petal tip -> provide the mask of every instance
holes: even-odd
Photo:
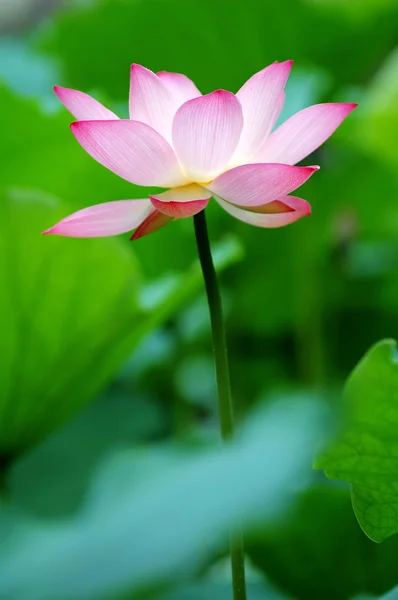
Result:
[[[322,168],[318,165],[313,165],[305,166],[299,167],[301,166],[294,165],[295,167],[300,169],[304,174],[304,172],[310,175],[310,176],[321,169]]]
[[[307,201],[303,199],[299,198],[294,198],[295,202],[296,200],[295,205],[293,209],[299,217],[299,218],[303,217],[310,216],[312,212],[312,208],[310,203]]]
[[[63,86],[54,85],[53,88],[53,90],[58,99],[63,103],[63,98],[65,98],[65,92],[68,92],[68,88],[62,87]]]
[[[358,105],[358,103],[340,103],[341,108],[343,109],[346,114],[347,115],[351,113]]]
[[[139,226],[130,237],[129,240],[130,241],[132,242],[137,240],[145,236],[145,232],[142,227]]]
[[[138,75],[139,77],[140,72],[146,71],[147,69],[141,65],[140,65],[137,63],[132,63],[130,66],[130,77],[134,77]]]
[[[132,63],[130,67],[130,73],[132,73],[135,71],[150,71],[147,68],[137,63]]]
[[[41,232],[41,235],[52,235],[57,234],[56,227],[57,226],[54,226],[50,228]]]
[[[79,130],[85,126],[85,124],[91,123],[94,121],[84,120],[76,120],[78,121],[73,121],[69,126],[72,132],[73,133],[74,133]]]
[[[218,89],[211,92],[207,95],[210,96],[219,96],[217,97],[235,96],[233,93],[224,89]]]
[[[271,69],[271,71],[282,72],[286,73],[286,77],[287,76],[289,75],[291,70],[294,63],[294,60],[291,59],[283,61],[279,62],[280,61],[275,61],[266,67],[261,71],[258,73],[263,73],[269,71],[267,70]]]

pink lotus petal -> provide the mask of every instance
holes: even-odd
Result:
[[[165,139],[158,133],[146,124],[135,121],[124,120],[116,121],[82,121],[76,122],[71,125],[72,132],[85,150],[98,162],[124,179],[136,184],[145,186],[150,185],[164,187],[172,187],[185,184],[187,180],[182,173],[177,159],[173,150]]]
[[[175,201],[162,202],[151,196],[150,199],[154,208],[163,214],[175,218],[184,218],[193,216],[203,210],[208,204],[209,200],[196,200],[187,202]]]
[[[314,151],[326,141],[357,105],[352,103],[325,103],[311,106],[295,114],[273,132],[253,158],[256,162],[279,162],[287,164],[296,164]]]
[[[158,76],[177,101],[179,106],[187,101],[202,95],[194,83],[186,76],[182,74],[163,71],[156,74]]]
[[[206,189],[196,184],[189,185],[168,190],[162,194],[150,195],[150,199],[154,207],[159,211],[166,215],[177,218],[181,218],[193,216],[205,208],[212,194]]]
[[[222,174],[206,187],[213,193],[227,201],[242,206],[256,206],[264,204],[293,191],[303,184],[319,167],[315,166],[307,167],[296,167],[288,165],[267,163],[269,164],[253,164],[243,165],[232,169]]]
[[[262,207],[258,207],[256,211],[246,210],[226,202],[219,197],[215,197],[218,203],[230,214],[234,217],[244,222],[258,227],[269,228],[275,228],[284,226],[294,222],[311,213],[311,208],[308,202],[300,198],[292,196],[283,196]],[[273,212],[280,202],[280,212]],[[272,212],[262,212],[271,209]]]
[[[284,101],[284,89],[294,61],[290,60],[280,63],[274,63],[264,69],[250,78],[236,94],[242,106],[244,121],[243,131],[237,148],[232,160],[233,164],[243,164],[248,162],[253,155],[266,140],[282,110]]]
[[[95,205],[76,212],[70,215],[43,233],[63,236],[84,238],[113,236],[130,231],[139,226],[151,211],[152,207],[149,200],[121,200]]]
[[[234,94],[223,90],[218,90],[207,95],[188,101],[178,109],[173,122],[173,140],[175,149],[185,171],[192,180],[198,182],[206,182],[211,180],[219,174],[230,160],[237,146],[243,125],[243,119],[241,106]]]
[[[86,93],[80,91],[58,86],[54,86],[54,91],[59,99],[74,117],[78,120],[116,120],[119,118],[115,114]]]
[[[134,241],[149,234],[154,232],[163,227],[173,220],[173,217],[168,216],[156,210],[152,206],[152,211],[142,224],[138,227],[129,240]]]
[[[130,111],[130,119],[142,122],[149,125],[170,142],[173,118],[180,104],[159,76],[148,69],[136,64],[131,65],[130,82],[130,99],[129,103]]]

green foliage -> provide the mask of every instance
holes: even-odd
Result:
[[[40,236],[41,232],[59,219],[65,210],[56,199],[34,193],[11,191],[2,194],[0,206],[0,229],[2,289],[0,312],[2,316],[0,394],[0,449],[5,454],[18,452],[45,435],[93,397],[106,382],[123,359],[125,350],[121,347],[138,305],[137,297],[139,281],[137,260],[116,240],[95,240],[86,244],[80,239],[69,245],[66,239]],[[110,342],[113,347],[113,354],[108,351]]]
[[[159,284],[160,298],[155,296],[153,287],[146,293],[139,285],[139,271],[136,259],[129,248],[115,239],[73,240],[56,237],[41,237],[40,232],[57,222],[66,211],[55,198],[18,190],[2,193],[0,208],[1,215],[0,226],[0,272],[3,278],[0,312],[3,316],[1,343],[0,391],[0,450],[5,457],[21,451],[50,432],[103,389],[123,362],[146,334],[166,320],[185,301],[201,287],[201,272],[197,261],[184,276],[177,276]],[[215,249],[215,258],[221,269],[237,259],[241,253],[240,247],[231,237]],[[151,295],[150,303],[146,297],[149,291]]]
[[[323,455],[316,460],[316,467],[324,469],[329,478],[342,480],[352,483],[352,498],[354,510],[360,524],[366,534],[375,541],[380,542],[398,531],[398,471],[397,467],[398,445],[396,433],[398,422],[398,368],[395,355],[397,345],[393,340],[384,340],[375,345],[365,356],[353,372],[347,383],[345,390],[345,406],[347,413],[347,424],[338,441]]]
[[[38,42],[40,47],[62,58],[67,83],[85,89],[103,86],[119,100],[125,100],[128,88],[127,74],[130,63],[135,62],[146,65],[153,70],[168,70],[186,73],[196,81],[204,93],[220,87],[234,91],[255,71],[274,60],[293,58],[300,63],[318,64],[329,70],[340,83],[359,83],[378,63],[378,56],[393,48],[396,41],[396,20],[398,13],[396,3],[388,7],[358,29],[355,22],[341,21],[341,8],[337,5],[325,14],[322,4],[284,0],[283,7],[276,3],[270,5],[260,0],[233,0],[214,3],[209,0],[175,0],[171,3],[165,0],[127,2],[123,0],[101,0],[90,5],[61,13],[54,24]],[[353,54],[353,37],[361,50],[361,60],[346,60]],[[106,58],[102,59],[105,46]],[[331,42],[334,46],[330,53]]]
[[[157,600],[185,600],[188,598],[191,600],[208,600],[211,598],[217,598],[217,600],[230,600],[231,594],[231,587],[229,581],[219,581],[215,580],[198,584],[193,584],[175,589],[171,592],[157,596]],[[249,582],[247,591],[250,600],[286,600],[286,597],[270,587],[261,582],[253,583]]]
[[[278,517],[310,478],[309,463],[313,447],[322,432],[322,410],[316,402],[298,401],[294,407],[289,403],[278,403],[253,415],[234,444],[224,448],[215,447],[200,451],[161,448],[157,451],[126,451],[99,473],[83,507],[73,520],[58,523],[32,522],[26,525],[22,537],[18,526],[22,517],[15,516],[14,535],[0,536],[0,593],[11,600],[71,598],[105,596],[109,592],[138,591],[149,586],[179,580],[193,572],[203,564],[206,554],[225,551],[224,541],[230,528],[240,523],[247,527],[262,518],[268,523]],[[267,468],[258,470],[258,457],[279,456],[278,463],[267,461]],[[19,547],[10,553],[17,538]]]
[[[149,395],[141,395],[137,392],[123,386],[120,379],[112,390],[84,409],[40,444],[32,448],[11,465],[5,479],[8,494],[19,508],[44,518],[65,517],[69,516],[81,505],[87,490],[87,483],[95,474],[101,463],[111,453],[129,446],[132,442],[139,444],[149,438],[161,435],[165,430],[167,423],[164,407],[155,399]],[[54,463],[58,467],[54,471]]]
[[[266,572],[273,582],[291,594],[298,600],[306,600],[317,596],[325,600],[343,600],[352,596],[362,590],[378,595],[396,583],[396,557],[398,549],[398,538],[392,538],[382,545],[377,545],[365,537],[358,525],[352,510],[349,490],[343,486],[335,487],[322,481],[306,490],[295,504],[289,515],[282,523],[278,522],[254,530],[248,543],[248,553],[254,564]]]
[[[363,113],[367,128],[358,129],[355,136],[358,144],[370,154],[396,165],[398,158],[398,151],[394,141],[398,133],[398,116],[396,108],[398,100],[398,51],[396,50],[386,59],[369,85],[367,96],[364,100]]]
[[[382,596],[381,600],[397,600],[398,596],[398,588],[394,588],[392,591],[387,594]]]
[[[395,598],[398,535],[374,545],[356,524],[346,483],[310,479],[309,461],[299,462],[315,450],[311,430],[297,453],[299,397],[319,389],[318,403],[333,399],[352,367],[375,340],[391,336],[398,329],[397,94],[397,3],[393,0],[283,0],[272,4],[262,0],[78,0],[66,3],[39,27],[31,27],[22,38],[0,38],[0,247],[0,274],[3,282],[0,303],[0,480],[7,492],[7,506],[0,509],[0,589],[6,600],[21,600],[49,592],[49,600],[69,593],[78,600],[91,585],[96,600],[104,594],[113,600],[229,599],[230,584],[225,552],[227,524],[243,515],[256,517],[246,531],[249,569],[249,600]],[[76,143],[67,126],[72,119],[52,94],[53,83],[88,91],[122,117],[127,115],[129,65],[135,61],[152,68],[186,72],[204,92],[221,87],[236,91],[249,76],[273,60],[296,59],[281,120],[309,104],[326,101],[359,101],[360,107],[308,163],[320,164],[322,168],[299,193],[312,203],[312,216],[282,230],[259,230],[233,220],[213,203],[206,210],[223,288],[236,415],[249,413],[257,400],[268,402],[274,391],[289,397],[289,407],[276,430],[257,412],[258,430],[248,426],[237,446],[219,451],[208,313],[190,219],[181,220],[132,245],[126,235],[112,240],[67,240],[41,237],[38,233],[73,210],[104,201],[145,197],[149,191],[131,185],[95,163]],[[354,507],[364,531],[377,541],[394,532],[397,477],[394,468],[394,426],[395,368],[392,342],[383,342],[362,361],[348,382],[343,407],[348,413],[338,440],[318,462],[331,477],[352,483]],[[277,518],[268,511],[280,500],[282,510]],[[274,485],[279,475],[287,485],[276,494]],[[175,560],[171,577],[164,577],[171,560]],[[240,488],[230,490],[232,472]],[[309,486],[297,495],[296,483]]]

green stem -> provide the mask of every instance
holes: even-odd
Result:
[[[8,457],[4,457],[0,454],[0,508],[6,505],[8,501],[8,495],[7,474],[7,470],[9,465],[11,461]]]
[[[226,440],[232,437],[234,432],[234,424],[230,380],[229,366],[221,297],[216,271],[213,263],[208,235],[205,212],[201,211],[194,216],[194,223],[197,246],[204,279],[210,314],[217,383],[220,426],[222,438]],[[230,545],[233,591],[234,600],[246,600],[246,592],[243,535],[239,532],[230,535]]]

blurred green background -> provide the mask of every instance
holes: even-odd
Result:
[[[320,407],[339,406],[342,383],[372,342],[398,332],[398,3],[394,0],[141,0],[2,0],[0,7],[0,358],[0,597],[5,600],[73,598],[145,598],[151,600],[223,600],[231,597],[224,532],[233,523],[247,520],[249,600],[343,600],[381,596],[398,583],[398,540],[392,537],[380,546],[367,539],[355,520],[348,488],[310,470],[315,449]],[[326,101],[358,101],[360,106],[308,163],[323,167],[304,187],[301,195],[312,203],[312,216],[281,230],[260,230],[235,221],[214,204],[206,209],[224,296],[234,399],[243,424],[239,445],[222,453],[218,443],[215,383],[207,308],[195,249],[192,219],[181,220],[131,245],[127,236],[103,240],[72,240],[40,237],[41,232],[72,211],[103,201],[145,197],[146,192],[125,182],[95,163],[76,143],[68,128],[71,118],[52,93],[53,84],[80,89],[95,96],[120,115],[127,116],[129,66],[134,61],[154,70],[182,71],[194,80],[203,94],[221,87],[235,92],[254,73],[275,60],[295,59],[282,120],[308,105]],[[326,432],[334,428],[333,412],[326,411]]]

